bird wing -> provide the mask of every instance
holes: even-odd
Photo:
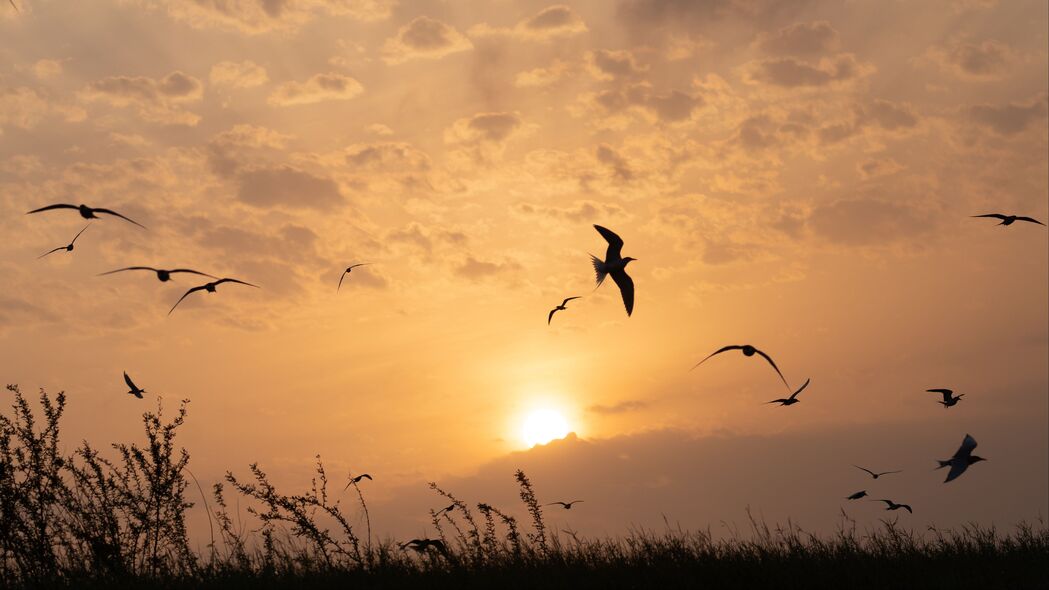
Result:
[[[582,503],[585,501],[583,500],[575,500],[568,503],[573,505],[576,503]]]
[[[608,248],[606,254],[606,261],[617,260],[621,258],[621,253],[624,242],[619,236],[610,230],[601,226],[595,224],[594,227],[598,232],[608,243]]]
[[[789,385],[781,372],[773,360],[767,354],[762,351],[755,348],[755,352],[763,357],[774,369],[780,377],[789,390]]]
[[[202,290],[206,289],[206,284],[201,286],[195,287],[188,289],[184,294],[169,311],[169,315],[173,312],[176,307],[188,296],[193,292]]]
[[[549,312],[548,319],[548,325],[552,322],[552,318],[558,309],[556,308],[555,308]]]
[[[911,506],[904,504],[900,504],[899,506],[905,509],[910,513],[913,513]]]
[[[790,399],[795,399],[809,384],[811,379],[807,379],[803,385],[796,391],[790,396]]]
[[[32,210],[25,214],[31,214],[50,210],[61,209],[70,209],[79,210],[79,206],[68,204],[54,204]]]
[[[362,266],[370,265],[373,263],[360,263],[352,265],[347,269],[351,269],[356,268]]]
[[[14,2],[14,0],[9,0],[9,1],[12,6],[16,11],[16,12],[20,13],[20,10]]]
[[[953,457],[956,459],[963,458],[967,459],[978,444],[971,435],[967,434],[966,435],[961,445]]]
[[[690,370],[694,369],[704,363],[705,361],[714,356],[727,351],[732,350],[742,349],[744,347],[741,345],[728,345],[712,353],[695,365]]]
[[[903,471],[901,470],[895,470],[891,471],[881,472],[877,475],[881,476],[882,475],[900,473]]]
[[[1030,222],[1045,226],[1046,224],[1043,223],[1033,218],[1024,216],[1018,216],[1017,215],[1016,220]]]
[[[340,279],[337,288],[338,293],[341,289],[341,285],[348,271],[344,271],[344,272],[340,277]]]
[[[966,459],[961,461],[955,460],[950,461],[950,469],[944,483],[950,482],[958,477],[966,471],[968,467],[968,461]]]
[[[369,476],[371,475],[366,473],[359,476],[358,475],[358,479],[361,478],[366,478],[370,480],[373,480],[372,476]]]
[[[157,272],[157,269],[151,267],[139,266],[134,266],[130,267],[126,267],[102,273],[97,276],[107,275],[130,270],[147,270]]]
[[[925,391],[929,392],[940,393],[945,395],[949,395],[953,393],[953,390],[944,388],[937,388],[933,389],[928,389]]]
[[[609,274],[620,289],[623,300],[628,316],[632,315],[632,311],[634,304],[634,285],[632,279],[626,274],[624,270],[618,270]]]
[[[124,375],[124,379],[127,385],[133,390],[138,390],[137,386],[133,383],[132,379],[129,376],[126,372],[126,371],[122,374]]]
[[[61,246],[63,247],[58,247],[51,250],[43,254],[38,257],[38,260],[52,253],[62,250],[66,250],[66,246]]]
[[[70,245],[74,244],[77,239],[87,228],[91,224],[88,224],[81,230],[76,235],[71,242]]]
[[[257,288],[261,288],[256,285],[242,281],[237,279],[229,278],[225,278],[215,281],[214,284],[216,286],[223,283],[229,282],[246,285],[247,286],[251,286]]]
[[[581,298],[580,296],[572,296],[574,297],[569,297],[563,300],[563,301],[561,305],[562,307],[566,305],[569,301]]]
[[[121,218],[138,226],[143,229],[147,229],[145,226],[121,214],[109,209],[103,208],[93,208],[92,210],[97,213],[103,213],[112,215]]]
[[[872,476],[876,475],[872,471],[861,467],[856,465],[852,465],[855,467],[866,472]]]
[[[971,217],[978,218],[995,218],[1005,220],[1008,216],[1001,214],[996,213],[992,214],[987,214],[975,215]]]
[[[218,277],[190,269],[184,269],[180,268],[168,271],[168,274],[187,273],[194,274],[211,278],[217,279]],[[150,270],[155,270],[154,268]]]

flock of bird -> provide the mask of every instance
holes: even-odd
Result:
[[[594,225],[595,229],[608,244],[604,259],[590,255],[596,282],[595,291],[609,275],[619,289],[628,317],[632,314],[635,298],[634,282],[626,271],[627,264],[637,259],[622,256],[624,240],[613,231],[599,225]],[[210,278],[215,280],[188,289],[168,311],[169,316],[185,298],[196,292],[214,293],[219,285],[229,283],[258,288],[260,286],[233,278],[221,278],[189,268],[161,269],[148,266],[128,266],[103,273],[99,276],[132,271],[149,271],[155,273],[159,282],[168,282],[177,274],[191,274]],[[950,459],[937,461],[940,468],[950,467],[945,482],[950,482],[961,475],[973,464],[986,459],[972,454],[978,442],[970,435],[966,434],[960,447]],[[31,214],[57,210],[76,210],[83,219],[94,220],[101,214],[117,217],[146,230],[145,226],[111,209],[61,203],[44,206],[26,213]],[[690,370],[694,370],[710,359],[723,353],[738,350],[746,357],[759,356],[774,370],[789,391],[791,387],[780,369],[770,355],[750,344],[734,344],[721,347],[694,365]],[[443,554],[447,550],[440,539],[414,539],[401,545],[401,548],[424,552],[432,548]],[[1046,225],[1031,217],[993,213],[973,216],[1000,219],[999,225],[1008,226],[1017,221]],[[941,394],[943,398],[940,402],[945,409],[956,405],[964,394],[956,395],[951,389],[937,388],[925,391]],[[803,385],[786,398],[775,399],[765,403],[790,406],[800,402],[798,397],[811,383],[807,378]],[[912,506],[889,499],[875,499],[870,501],[886,503],[886,511],[904,509],[913,514]],[[125,371],[124,380],[129,389],[128,394],[142,400],[146,390],[137,386]],[[567,310],[567,304],[582,296],[570,296],[548,312],[548,326],[557,312]],[[64,250],[72,253],[76,241],[90,224],[79,231],[68,245],[54,248],[39,258]],[[337,287],[338,292],[347,276],[356,268],[366,266],[373,263],[356,263],[349,266],[341,273]],[[544,506],[560,506],[566,511],[584,500],[547,502]],[[855,465],[876,480],[882,476],[902,472],[899,470],[876,472]],[[356,486],[364,479],[372,480],[372,476],[366,473],[350,477],[347,487]],[[869,496],[865,489],[846,496],[846,500],[856,500]],[[456,510],[456,504],[452,504],[432,514],[436,517]]]

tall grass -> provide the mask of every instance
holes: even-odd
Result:
[[[1020,525],[1008,533],[971,524],[955,530],[908,531],[888,520],[862,533],[844,513],[838,531],[828,536],[811,534],[792,523],[771,526],[751,517],[749,531],[716,541],[708,531],[691,532],[669,526],[663,531],[634,530],[623,538],[586,539],[571,531],[549,532],[531,480],[520,470],[514,474],[530,524],[524,529],[508,511],[483,502],[472,507],[434,482],[429,487],[455,509],[429,513],[438,543],[420,545],[415,552],[390,539],[372,542],[370,517],[362,540],[339,500],[332,497],[328,475],[319,456],[307,491],[289,495],[279,491],[259,464],[249,465],[247,478],[230,473],[206,495],[195,482],[209,517],[210,542],[205,552],[191,551],[186,524],[190,487],[189,454],[175,439],[185,420],[187,401],[181,402],[174,417],[165,417],[161,403],[143,414],[143,443],[113,444],[105,453],[84,441],[70,453],[61,452],[60,423],[67,404],[64,394],[39,393],[37,410],[15,385],[6,387],[13,397],[10,415],[0,413],[0,587],[322,587],[419,585],[469,587],[682,587],[704,583],[719,587],[774,585],[779,588],[908,587],[1044,587],[1049,585],[1049,533],[1044,522]],[[243,513],[230,511],[229,493],[245,505]],[[367,514],[367,502],[354,483],[362,513]]]

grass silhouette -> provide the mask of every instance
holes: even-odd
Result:
[[[174,417],[166,418],[161,403],[143,414],[144,444],[113,444],[108,457],[85,441],[67,455],[60,449],[60,422],[66,407],[65,395],[40,392],[37,412],[16,385],[7,386],[13,397],[11,416],[0,413],[0,588],[219,588],[476,587],[688,587],[867,588],[902,587],[945,588],[1023,588],[1049,585],[1049,533],[1044,522],[1020,525],[1006,533],[973,524],[954,530],[929,529],[920,533],[899,527],[890,519],[861,532],[845,514],[835,535],[812,535],[793,524],[770,526],[751,517],[749,533],[717,541],[707,532],[686,531],[668,525],[663,532],[636,530],[624,537],[591,539],[548,531],[530,479],[520,470],[515,473],[522,502],[532,521],[525,531],[513,515],[483,502],[471,507],[433,482],[429,487],[456,509],[429,513],[442,546],[407,552],[391,539],[372,542],[370,516],[363,541],[338,501],[329,496],[329,479],[319,456],[308,491],[290,496],[279,491],[259,465],[250,465],[247,479],[228,473],[206,496],[189,471],[189,453],[175,443],[177,432],[186,419],[188,401],[182,400]],[[186,522],[192,478],[209,516],[211,541],[204,552],[191,551]],[[229,510],[229,493],[244,503],[249,525]],[[356,488],[361,510],[367,515],[365,496]]]

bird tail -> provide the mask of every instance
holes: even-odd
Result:
[[[938,460],[936,461],[940,464],[939,465],[936,469],[945,468],[943,467],[948,467],[952,464],[950,460],[945,461],[943,460]]]
[[[605,268],[604,261],[591,254],[590,256],[595,273],[596,285],[600,286],[608,274],[608,272]]]

